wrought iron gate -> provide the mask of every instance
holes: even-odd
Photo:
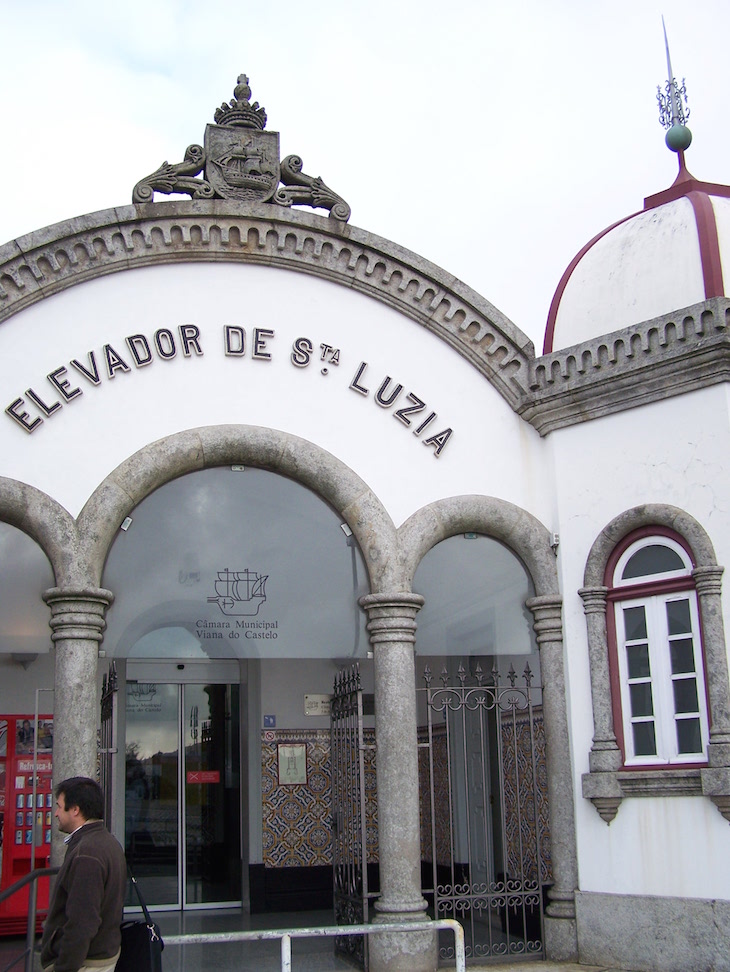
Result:
[[[362,690],[359,665],[339,672],[335,679],[331,708],[331,750],[333,837],[334,911],[336,924],[360,924],[369,922],[369,911],[365,761],[366,744],[364,738]],[[335,952],[356,963],[367,972],[368,966],[367,942],[365,936],[343,936],[335,937]]]
[[[101,718],[98,749],[99,767],[99,780],[104,794],[105,808],[104,820],[109,829],[113,826],[112,816],[113,798],[113,776],[114,756],[117,752],[116,744],[117,730],[117,698],[118,682],[115,662],[112,661],[102,683],[101,708]]]
[[[461,664],[453,677],[444,669],[435,685],[430,668],[425,673],[426,726],[421,730],[420,771],[422,827],[422,858],[430,865],[431,887],[423,889],[436,918],[456,918],[464,925],[468,958],[543,956],[543,897],[551,878],[544,738],[540,687],[532,685],[534,676],[528,664],[519,680],[512,665],[503,683],[496,667],[486,676],[478,664],[470,675]],[[440,948],[441,958],[453,957],[449,948]]]

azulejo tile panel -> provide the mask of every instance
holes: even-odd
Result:
[[[263,862],[266,867],[311,866],[332,865],[332,821],[330,734],[328,730],[297,731],[267,730],[262,733],[262,810]],[[377,861],[377,829],[374,731],[365,730],[365,761],[366,822],[368,862]],[[278,744],[305,744],[306,750],[307,783],[278,785]]]

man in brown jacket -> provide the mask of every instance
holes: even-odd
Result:
[[[41,942],[41,961],[45,972],[79,972],[86,969],[96,972],[112,972],[119,957],[121,939],[120,928],[127,877],[124,853],[119,843],[106,829],[103,822],[103,793],[95,780],[83,777],[72,777],[57,784],[55,814],[60,831],[66,834],[67,851],[62,867],[57,877]]]

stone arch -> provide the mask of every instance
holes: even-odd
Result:
[[[78,535],[75,521],[66,509],[44,492],[30,485],[8,478],[0,477],[0,520],[19,529],[34,540],[46,554],[56,578],[72,575],[79,550]]]
[[[102,482],[89,499],[79,515],[78,530],[82,543],[79,568],[92,586],[100,584],[107,553],[122,521],[147,495],[163,484],[184,474],[212,467],[236,464],[250,465],[286,476],[309,488],[336,509],[354,532],[367,566],[372,590],[388,589],[396,542],[395,528],[389,515],[368,485],[343,463],[313,443],[290,434],[266,428],[241,425],[197,428],[174,434],[144,447],[122,463]]]
[[[585,588],[595,587],[603,585],[605,572],[610,554],[621,540],[635,530],[648,526],[661,526],[670,529],[684,537],[691,546],[698,567],[713,567],[717,565],[714,549],[709,537],[704,529],[691,515],[676,507],[665,504],[647,504],[624,511],[607,524],[593,543],[587,559],[584,577]]]
[[[413,514],[398,530],[401,578],[404,590],[409,590],[418,565],[428,551],[438,542],[456,534],[473,531],[487,535],[504,543],[522,560],[531,576],[537,596],[559,595],[555,556],[550,546],[550,535],[546,528],[531,514],[508,502],[494,497],[475,495],[467,495],[436,501]]]

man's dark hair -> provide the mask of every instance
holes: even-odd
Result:
[[[81,814],[86,820],[103,819],[104,811],[104,799],[103,792],[97,782],[87,777],[73,777],[62,781],[56,786],[55,793],[58,800],[63,796],[65,811],[77,806]]]

